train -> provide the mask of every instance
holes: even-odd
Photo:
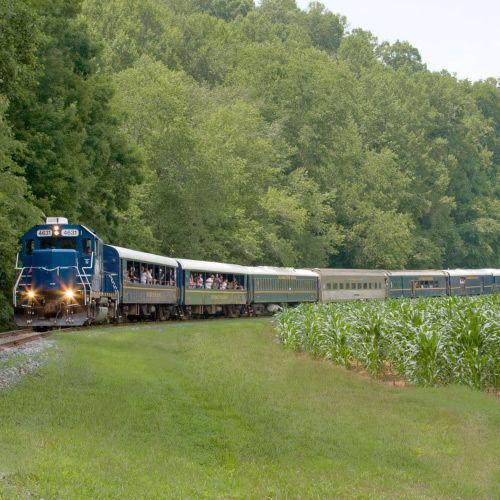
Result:
[[[70,224],[65,217],[47,217],[45,223],[33,227],[21,237],[21,249],[16,258],[16,277],[13,292],[14,320],[17,325],[41,330],[53,328],[148,319],[162,321],[172,318],[188,319],[194,316],[257,316],[276,311],[285,305],[292,306],[305,302],[330,302],[350,300],[365,300],[448,295],[472,295],[500,291],[500,269],[460,270],[408,270],[402,271],[316,268],[302,269],[267,266],[252,267],[233,264],[167,257],[106,244],[91,230],[81,224]]]

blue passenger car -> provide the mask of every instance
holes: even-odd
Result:
[[[391,271],[387,273],[389,282],[388,291],[388,298],[397,298],[426,297],[446,295],[447,291],[447,276],[444,271],[434,270],[417,270],[415,271]]]
[[[175,260],[170,258],[110,245],[104,245],[104,270],[113,280],[116,284],[119,295],[119,308],[117,321],[124,318],[133,319],[141,317],[161,320],[165,320],[178,314],[178,300],[180,293],[177,281],[178,264]]]
[[[495,279],[492,270],[485,269],[463,270],[465,269],[446,270],[445,272],[448,277],[448,291],[449,295],[466,295],[489,294],[494,292],[495,288]]]

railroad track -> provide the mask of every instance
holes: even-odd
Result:
[[[22,344],[30,342],[38,339],[46,335],[49,332],[36,332],[33,330],[17,330],[13,331],[4,332],[0,333],[0,351],[10,348],[16,347]]]

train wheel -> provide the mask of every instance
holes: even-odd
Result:
[[[188,306],[184,308],[184,310],[181,309],[180,319],[183,320],[188,320],[190,319],[192,314],[191,311],[191,307]]]

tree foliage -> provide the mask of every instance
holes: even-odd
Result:
[[[263,0],[257,5],[251,0],[78,0],[8,0],[0,5],[0,153],[2,160],[2,242],[5,259],[0,262],[3,292],[7,293],[12,281],[12,262],[19,234],[43,213],[63,216],[91,225],[110,242],[167,255],[252,264],[349,267],[500,267],[500,86],[495,78],[473,83],[428,70],[417,49],[405,41],[385,42],[363,29],[348,30],[348,20],[315,1],[303,12],[293,0]]]

